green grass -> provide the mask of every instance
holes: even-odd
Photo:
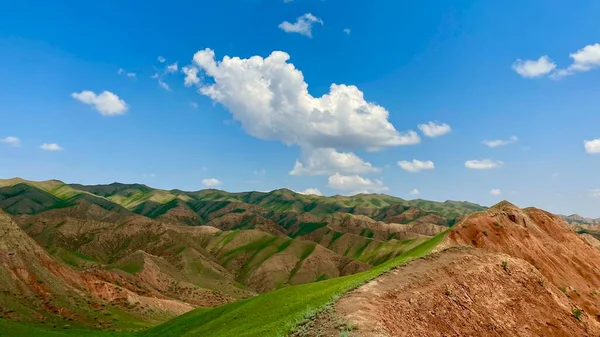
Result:
[[[283,288],[248,299],[221,306],[210,310],[192,311],[142,333],[143,337],[168,336],[284,336],[294,329],[299,323],[317,313],[326,305],[342,294],[378,276],[387,271],[412,259],[421,257],[429,253],[444,238],[444,232],[401,255],[371,270],[357,274],[318,282]]]
[[[293,238],[309,234],[320,228],[327,226],[328,222],[304,222],[299,224],[299,227],[297,231],[290,237],[294,237]]]

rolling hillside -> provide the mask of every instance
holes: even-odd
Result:
[[[268,192],[229,193],[212,189],[194,192],[156,190],[141,184],[118,184],[90,186],[66,184],[56,180],[36,182],[16,179],[0,180],[0,208],[36,243],[36,247],[59,265],[77,275],[97,278],[116,295],[101,295],[85,287],[80,287],[83,294],[128,315],[146,314],[153,318],[142,324],[152,324],[198,307],[207,308],[234,302],[273,290],[375,270],[432,238],[474,210],[485,209],[479,205],[463,202],[430,202],[422,200],[409,201],[385,195],[367,195],[324,197],[300,194],[284,189]],[[140,310],[137,298],[155,298],[158,303],[149,302]],[[94,322],[78,319],[79,327],[99,326]],[[159,305],[159,301],[172,301],[170,305]],[[119,317],[112,317],[117,322],[109,326],[118,326]],[[16,316],[4,315],[8,318],[19,320]],[[34,319],[28,323],[41,324]]]

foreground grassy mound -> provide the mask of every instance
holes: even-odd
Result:
[[[319,282],[284,288],[245,300],[225,305],[212,309],[201,309],[190,312],[142,333],[141,336],[149,337],[158,336],[284,336],[294,329],[299,323],[317,313],[327,304],[342,294],[378,276],[387,271],[412,259],[421,257],[427,254],[441,242],[446,232],[444,232],[401,255],[371,270],[357,274]]]

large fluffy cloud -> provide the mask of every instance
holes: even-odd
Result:
[[[399,132],[388,120],[389,112],[381,106],[365,100],[363,94],[355,85],[331,84],[329,92],[321,97],[314,97],[308,93],[308,86],[301,71],[288,61],[291,56],[281,51],[272,52],[268,57],[254,56],[246,59],[225,56],[222,61],[216,61],[214,50],[206,49],[195,53],[192,65],[185,68],[187,85],[196,84],[200,93],[223,105],[248,134],[260,139],[280,141],[287,145],[299,145],[303,150],[303,155],[292,172],[299,174],[317,174],[329,174],[334,171],[345,173],[362,173],[373,170],[370,165],[352,153],[343,153],[338,150],[378,148],[420,143],[420,136],[414,131]],[[199,72],[201,72],[206,81],[200,81]]]
[[[333,189],[345,192],[349,194],[367,193],[378,192],[382,192],[388,190],[388,187],[384,185],[383,181],[377,180],[373,180],[356,175],[344,175],[336,173],[328,178],[328,186]]]
[[[98,95],[91,91],[86,90],[79,93],[72,93],[71,96],[75,99],[85,104],[93,106],[101,115],[106,116],[112,116],[121,115],[125,113],[128,107],[124,100],[120,99],[118,96],[111,92],[105,91]]]

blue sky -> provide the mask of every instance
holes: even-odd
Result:
[[[326,195],[373,191],[408,198],[466,200],[489,205],[505,198],[520,206],[535,206],[554,212],[600,217],[600,139],[600,75],[600,27],[597,23],[600,1],[411,1],[271,0],[142,2],[109,0],[95,3],[76,1],[15,1],[5,4],[0,16],[0,178],[19,177],[36,180],[55,179],[80,183],[141,182],[157,188],[196,190],[211,186],[231,191],[268,190],[285,187],[298,191],[315,189]]]

